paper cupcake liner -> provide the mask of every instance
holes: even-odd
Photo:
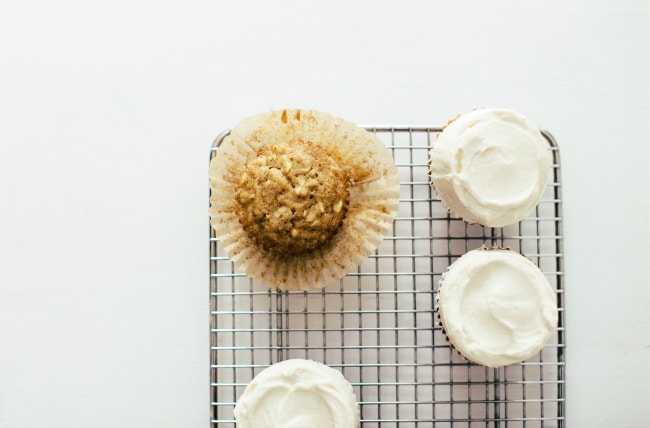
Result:
[[[340,279],[359,265],[377,248],[393,222],[398,210],[400,184],[398,172],[390,152],[378,138],[353,124],[320,112],[304,110],[282,110],[254,116],[244,120],[223,141],[210,165],[211,206],[209,211],[213,228],[224,249],[237,268],[253,279],[283,290],[305,290],[321,288]],[[343,167],[348,170],[352,181],[348,209],[341,227],[328,243],[305,254],[295,255],[276,254],[264,250],[250,238],[239,222],[235,192],[241,173],[248,162],[256,157],[259,150],[264,146],[295,140],[314,143],[337,155]]]

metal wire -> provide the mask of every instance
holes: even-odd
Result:
[[[362,427],[484,426],[489,427],[565,427],[565,335],[561,176],[558,146],[550,133],[542,132],[548,142],[551,162],[551,179],[540,203],[531,216],[517,224],[503,228],[486,228],[451,218],[429,185],[426,160],[441,127],[400,127],[380,126],[366,128],[381,139],[392,152],[400,173],[401,193],[399,214],[390,233],[371,257],[337,284],[321,290],[306,292],[282,292],[257,283],[235,270],[210,228],[210,352],[211,427],[234,427],[233,408],[246,386],[255,375],[270,365],[289,358],[310,358],[339,369],[352,384],[361,407]],[[556,291],[559,314],[558,330],[539,354],[522,363],[499,369],[490,369],[469,363],[448,346],[437,323],[434,303],[438,280],[450,264],[468,251],[484,244],[508,247],[524,254],[538,265]],[[214,141],[211,158],[225,136],[226,131]]]

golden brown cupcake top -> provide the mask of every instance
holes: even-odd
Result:
[[[283,254],[302,254],[325,245],[340,228],[345,217],[349,202],[349,178],[336,157],[320,146],[310,142],[292,141],[265,146],[259,149],[256,156],[246,166],[236,187],[235,198],[239,206],[237,213],[241,224],[250,237],[267,251]]]

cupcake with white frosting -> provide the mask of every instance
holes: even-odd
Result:
[[[219,147],[210,164],[210,219],[217,238],[236,267],[250,277],[270,286],[286,290],[305,290],[323,287],[338,280],[361,264],[377,247],[392,224],[398,209],[400,184],[398,172],[390,151],[376,136],[353,124],[325,113],[311,110],[280,110],[249,117],[234,127]]]
[[[523,361],[538,353],[545,345],[557,327],[558,313],[555,293],[540,269],[524,256],[508,249],[484,247],[470,251],[454,262],[442,276],[437,293],[437,304],[438,316],[443,332],[454,349],[470,361],[489,367],[500,367]]]
[[[234,414],[238,428],[271,428],[275,427],[292,428],[312,427],[327,428],[357,428],[360,424],[360,413],[359,406],[351,385],[340,372],[324,364],[309,360],[299,359],[289,359],[273,365],[260,372],[248,385],[236,404]]]
[[[548,144],[537,127],[522,115],[513,111],[504,109],[478,109],[454,119],[443,129],[430,152],[429,171],[432,186],[443,203],[453,215],[471,223],[476,223],[490,227],[501,227],[515,223],[529,216],[537,205],[547,184],[549,164]]]

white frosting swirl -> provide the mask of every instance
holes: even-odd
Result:
[[[548,145],[537,127],[520,114],[506,109],[479,109],[463,115],[452,122],[443,130],[430,153],[430,170],[431,182],[442,201],[453,213],[467,221],[493,227],[500,227],[517,222],[529,215],[537,205],[547,183],[549,163]]]
[[[438,295],[438,308],[441,324],[451,344],[463,355],[470,360],[488,367],[499,367],[526,360],[538,352],[546,343],[557,326],[558,314],[555,295],[549,283],[537,266],[520,254],[510,250],[484,247],[467,253],[451,265],[440,281]]]
[[[277,427],[288,428],[316,427],[323,428],[357,428],[360,423],[359,406],[350,384],[340,372],[326,365],[309,360],[299,359],[290,359],[273,365],[262,371],[251,381],[238,401],[234,413],[238,428],[273,428]]]

